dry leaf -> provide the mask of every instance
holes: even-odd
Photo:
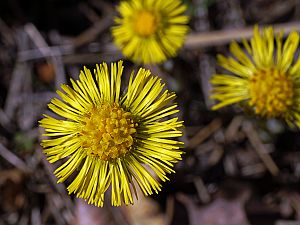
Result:
[[[75,211],[75,215],[74,220],[70,225],[114,225],[110,222],[112,221],[109,213],[106,208],[100,208],[89,204],[82,199],[76,199]]]
[[[209,204],[205,206],[200,207],[195,204],[191,198],[183,194],[179,194],[176,196],[179,201],[184,204],[187,209],[190,223],[190,225],[197,225],[201,224],[206,225],[249,225],[244,208],[245,199],[248,199],[249,193],[246,192],[239,195],[239,197],[232,200],[225,199],[224,197],[219,197]]]

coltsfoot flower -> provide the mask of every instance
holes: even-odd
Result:
[[[250,42],[243,40],[244,52],[236,42],[232,42],[230,46],[230,51],[234,57],[230,57],[218,56],[219,65],[231,73],[229,74],[214,74],[211,80],[213,87],[211,98],[217,100],[217,104],[213,106],[213,109],[218,109],[236,103],[240,103],[245,108],[249,108],[257,115],[266,118],[282,118],[291,126],[296,125],[300,128],[300,57],[295,61],[295,54],[299,44],[299,34],[296,32],[291,32],[283,43],[282,39],[284,33],[275,34],[272,27],[265,28],[260,32],[258,26],[254,26],[254,35]]]
[[[112,33],[115,43],[122,51],[125,56],[138,63],[159,63],[165,61],[167,58],[176,56],[178,50],[183,44],[188,28],[187,24],[189,19],[184,13],[186,10],[186,6],[182,4],[180,0],[130,0],[126,1],[122,1],[117,9],[120,15],[115,20],[116,25],[112,29]]]
[[[109,69],[106,63],[97,65],[93,76],[89,69],[84,68],[77,81],[71,79],[72,87],[65,85],[61,86],[62,91],[56,91],[62,100],[54,98],[48,106],[51,110],[62,118],[58,119],[48,115],[40,121],[40,125],[45,129],[45,135],[50,138],[43,140],[41,144],[48,159],[52,163],[62,159],[63,163],[54,173],[59,182],[63,182],[72,175],[72,181],[67,189],[69,193],[75,193],[77,197],[82,198],[97,206],[104,206],[104,193],[111,189],[111,204],[117,206],[124,204],[133,204],[133,197],[136,190],[136,183],[145,195],[151,195],[153,191],[157,193],[161,188],[160,180],[164,181],[168,179],[166,175],[173,172],[172,165],[181,159],[182,150],[179,149],[184,144],[175,139],[183,135],[179,129],[183,126],[183,122],[172,116],[178,112],[176,104],[172,103],[176,96],[175,93],[171,93],[167,90],[163,91],[164,85],[157,76],[153,76],[149,70],[139,69],[136,75],[132,71],[126,91],[122,95],[121,88],[121,79],[123,70],[122,61],[116,63],[112,63]],[[154,177],[147,169],[151,168],[158,178]]]

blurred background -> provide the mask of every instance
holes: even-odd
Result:
[[[155,74],[159,75],[172,91],[177,93],[181,119],[185,120],[185,133],[183,140],[186,146],[184,160],[176,165],[176,174],[170,175],[170,181],[163,184],[162,192],[147,198],[140,197],[138,202],[134,206],[113,208],[108,202],[104,208],[97,208],[67,194],[64,184],[57,184],[53,172],[57,166],[47,162],[39,143],[42,131],[38,126],[38,121],[47,110],[47,103],[56,95],[54,90],[59,89],[61,83],[69,83],[70,78],[77,79],[80,70],[84,65],[93,69],[96,63],[117,61],[122,58],[122,54],[113,44],[110,32],[115,14],[114,10],[119,1],[97,0],[0,0],[0,225],[139,225],[300,225],[300,130],[288,128],[284,123],[277,120],[260,120],[244,114],[238,108],[230,107],[216,112],[209,110],[213,102],[208,98],[211,88],[208,80],[218,67],[216,63],[217,53],[228,54],[228,45],[231,40],[251,37],[253,24],[265,25],[269,24],[279,29],[300,31],[300,0],[186,0],[191,30],[182,49],[177,57],[157,66],[146,66]],[[140,66],[125,60],[125,65],[128,70],[135,69]]]

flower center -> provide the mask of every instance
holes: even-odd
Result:
[[[125,111],[116,103],[111,104],[107,103],[104,103],[99,106],[92,109],[87,115],[80,133],[81,135],[82,147],[86,150],[88,155],[96,156],[105,161],[115,159],[123,156],[127,153],[132,149],[133,142],[133,136],[136,132],[136,128],[137,124],[133,122],[133,117],[131,113]]]
[[[250,85],[249,89],[251,98],[250,105],[255,107],[255,113],[263,116],[272,117],[276,117],[281,115],[288,110],[289,106],[292,106],[294,93],[292,80],[284,73],[274,68],[268,69],[262,69],[257,71],[250,80]]]
[[[143,10],[144,11],[141,11],[136,15],[134,23],[134,29],[140,36],[144,37],[148,37],[155,33],[157,27],[157,23],[156,18],[151,12]]]

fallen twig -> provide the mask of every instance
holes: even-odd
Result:
[[[252,27],[233,29],[229,29],[217,31],[213,31],[197,33],[193,33],[188,35],[185,42],[184,48],[188,50],[195,50],[199,48],[205,47],[209,47],[214,46],[227,44],[233,40],[240,40],[244,38],[247,39],[251,38],[253,35],[253,27],[251,26]],[[277,24],[273,25],[275,32],[279,32],[283,30],[285,35],[291,32],[292,31],[300,31],[300,22],[288,22],[290,23]]]
[[[189,142],[188,147],[193,148],[199,145],[200,144],[207,138],[216,131],[222,126],[222,121],[218,118],[216,119],[215,119],[209,124],[198,132],[196,135],[191,138]]]
[[[259,138],[259,137],[250,121],[245,121],[243,127],[243,129],[247,136],[254,149],[255,149],[258,155],[261,159],[265,165],[266,167],[273,176],[275,176],[278,174],[279,170],[279,169],[275,163],[270,155],[268,154],[266,149],[264,145]]]
[[[16,167],[22,171],[24,171],[26,173],[30,172],[30,170],[24,161],[22,160],[14,154],[4,146],[0,143],[0,154],[3,158]]]
[[[94,24],[94,25],[89,28],[82,33],[73,40],[73,43],[75,47],[78,47],[88,43],[92,41],[102,32],[106,29],[107,29],[112,25],[113,19],[112,21],[112,16],[108,16],[95,23]]]

